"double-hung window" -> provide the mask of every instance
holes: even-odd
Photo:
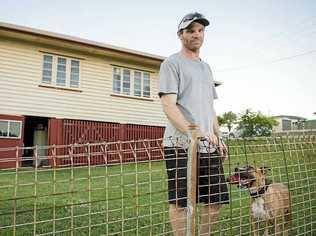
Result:
[[[71,66],[70,83],[70,87],[78,88],[79,86],[79,61],[75,60],[71,60]]]
[[[59,86],[66,86],[66,69],[67,65],[66,64],[66,58],[64,58],[58,57],[57,72],[56,85]]]
[[[143,73],[143,96],[146,97],[150,97],[150,77],[149,73]]]
[[[142,83],[141,72],[137,71],[134,71],[134,96],[140,96],[142,95],[142,91],[141,89]]]
[[[123,94],[126,95],[130,95],[130,70],[126,69],[123,69]]]
[[[113,67],[113,92],[116,94],[120,94],[129,96],[144,97],[150,98],[150,73],[139,70],[135,70],[126,68],[117,67]]]
[[[53,56],[49,55],[44,55],[43,59],[43,63],[42,78],[42,83],[45,83],[50,84],[52,80],[52,70],[53,60]]]
[[[121,92],[121,69],[119,68],[114,68],[113,71],[113,92],[117,94],[120,94]]]
[[[22,122],[20,121],[2,120],[0,120],[0,138],[21,138],[21,130]]]
[[[43,85],[44,84],[58,87],[73,88],[80,88],[80,62],[79,60],[62,56],[44,54],[43,56],[42,77],[41,81]]]

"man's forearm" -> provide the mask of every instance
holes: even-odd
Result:
[[[213,129],[214,133],[217,137],[221,137],[221,133],[219,129],[218,119],[217,118],[216,113],[214,113],[214,114]]]
[[[174,104],[169,104],[171,105],[164,105],[163,108],[164,112],[166,115],[168,119],[179,131],[183,133],[187,133],[189,128],[190,123],[185,119],[178,107]]]

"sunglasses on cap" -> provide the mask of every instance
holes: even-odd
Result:
[[[182,19],[181,23],[184,22],[192,20],[196,18],[198,19],[199,18],[205,18],[202,14],[198,13],[191,13],[187,15]]]
[[[178,31],[182,30],[188,27],[192,22],[197,21],[205,26],[207,26],[209,25],[209,21],[207,20],[205,16],[197,12],[193,13],[190,13],[184,16],[179,25],[178,26]]]

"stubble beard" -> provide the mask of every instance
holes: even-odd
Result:
[[[203,43],[203,41],[199,41],[199,44],[197,45],[194,44],[194,42],[188,42],[184,45],[186,49],[190,51],[195,53],[199,52],[200,49]]]

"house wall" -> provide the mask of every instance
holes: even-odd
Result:
[[[274,118],[278,123],[279,124],[273,127],[273,132],[281,132],[282,130],[282,119],[280,118]]]
[[[22,153],[20,150],[14,149],[14,151],[12,148],[18,147],[22,147],[23,145],[23,138],[24,134],[23,130],[24,126],[24,117],[19,116],[5,115],[0,115],[0,120],[5,120],[22,121],[21,133],[21,137],[19,138],[6,138],[0,137],[0,169],[3,168],[15,168],[16,166],[20,166],[20,164]],[[12,150],[5,150],[7,149],[12,149]]]
[[[158,68],[148,67],[125,60],[122,54],[122,60],[115,60],[108,57],[75,51],[66,50],[59,47],[52,47],[38,43],[32,43],[25,41],[0,36],[0,104],[1,114],[37,116],[98,121],[159,126],[164,126],[167,121],[162,111],[159,99],[157,95],[157,82]],[[79,90],[64,90],[45,87],[41,87],[41,83],[43,52],[47,52],[72,57],[80,58],[80,83],[81,85]],[[113,96],[112,91],[112,65],[117,65],[140,69],[141,70],[150,71],[151,87],[151,99],[137,99],[117,96]]]
[[[305,129],[316,129],[316,120],[310,120],[306,121],[305,125]]]

